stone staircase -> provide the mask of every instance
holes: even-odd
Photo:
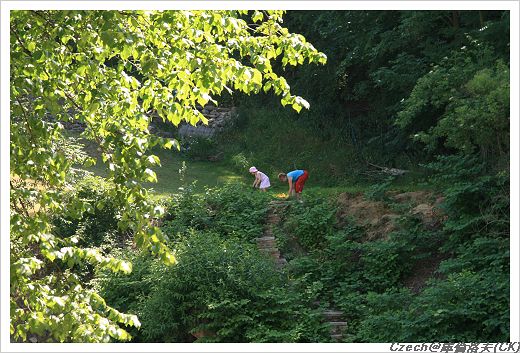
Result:
[[[282,256],[277,246],[275,237],[272,229],[281,222],[281,213],[284,212],[288,205],[285,201],[270,201],[268,210],[266,225],[263,236],[255,239],[259,250],[273,259],[277,267],[280,269],[287,264],[287,260]],[[347,327],[347,323],[343,318],[343,312],[341,311],[328,309],[322,312],[322,320],[330,326],[330,335],[333,340],[337,342],[341,341],[343,337],[343,333]]]
[[[343,320],[343,312],[336,310],[326,310],[322,312],[323,321],[329,324],[330,328],[330,332],[331,338],[335,341],[340,341],[343,337],[343,333],[347,327],[347,322]]]
[[[269,204],[269,208],[267,216],[267,225],[265,229],[262,237],[255,239],[258,247],[260,251],[266,254],[273,259],[275,263],[278,268],[282,268],[288,262],[285,258],[281,256],[280,252],[277,246],[273,231],[273,227],[280,223],[281,220],[280,213],[282,211],[286,208],[286,204],[280,201],[271,201]]]

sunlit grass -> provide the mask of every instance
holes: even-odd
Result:
[[[157,175],[157,183],[144,183],[143,185],[153,190],[158,194],[165,194],[178,193],[180,188],[190,185],[195,182],[194,188],[196,192],[200,192],[204,191],[205,187],[217,187],[232,182],[249,182],[248,178],[249,174],[245,170],[243,174],[237,173],[234,169],[222,162],[198,161],[193,161],[188,159],[176,150],[155,150],[153,153],[159,157],[161,162],[161,166],[153,168]],[[106,177],[107,173],[104,165],[100,158],[97,158],[97,164],[87,169],[99,176]],[[183,161],[186,167],[184,173],[180,173],[183,167]]]

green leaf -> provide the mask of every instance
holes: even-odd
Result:
[[[125,60],[127,60],[132,54],[132,50],[133,48],[129,46],[124,46],[124,47],[120,54],[122,59]]]
[[[156,173],[152,170],[148,168],[145,169],[145,174],[147,175],[146,180],[148,180],[150,182],[157,182],[157,178]]]
[[[180,146],[179,142],[175,139],[169,139],[171,140],[167,140],[167,142],[162,146],[167,149],[171,149],[173,145],[179,152],[180,150]]]
[[[39,73],[39,78],[44,81],[48,80],[49,78],[47,74],[43,71]]]
[[[253,22],[258,22],[263,20],[263,16],[264,17],[262,12],[260,11],[254,11],[252,18]]]
[[[119,265],[119,270],[126,274],[128,274],[132,272],[132,267],[131,263],[125,261],[121,261],[121,263]]]
[[[266,91],[266,93],[270,90],[272,86],[272,82],[271,81],[267,81],[264,86],[263,89],[265,93]]]
[[[295,102],[292,106],[292,108],[296,110],[299,114],[300,110],[301,112],[302,106],[296,103]]]
[[[167,119],[171,122],[176,126],[178,126],[181,120],[181,117],[178,111],[174,112],[170,111],[167,115]]]

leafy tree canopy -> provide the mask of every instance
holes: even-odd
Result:
[[[279,59],[283,66],[326,62],[326,56],[315,49],[302,35],[291,33],[282,26],[282,11],[15,11],[11,13],[11,134],[11,318],[10,331],[14,340],[26,340],[30,334],[49,341],[107,342],[111,339],[128,340],[131,336],[119,325],[140,326],[138,319],[109,307],[95,291],[84,286],[73,269],[85,263],[127,274],[132,268],[130,263],[105,255],[95,250],[76,246],[77,239],[55,236],[50,220],[52,214],[63,214],[78,217],[96,207],[104,207],[74,195],[65,200],[64,192],[70,185],[73,165],[95,163],[94,159],[67,152],[61,121],[79,121],[87,126],[83,136],[96,142],[114,188],[108,191],[118,203],[118,227],[133,233],[136,245],[158,255],[167,265],[176,262],[173,253],[166,245],[167,237],[151,224],[152,219],[163,214],[163,208],[149,204],[147,191],[140,183],[157,180],[153,168],[161,163],[159,158],[148,152],[152,146],[178,147],[178,142],[149,135],[150,111],[155,110],[160,117],[177,125],[183,120],[193,124],[205,119],[195,107],[215,100],[223,92],[241,91],[248,94],[271,90],[281,98],[281,103],[298,111],[309,106],[303,98],[292,95],[286,79],[274,72],[272,64]]]

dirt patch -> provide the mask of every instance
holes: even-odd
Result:
[[[340,226],[346,224],[348,218],[353,218],[357,224],[363,226],[367,230],[366,235],[366,240],[374,240],[386,237],[387,234],[397,229],[395,221],[399,216],[390,209],[385,203],[378,201],[366,200],[362,194],[357,194],[341,193],[337,200],[339,208],[336,215]]]
[[[416,191],[410,192],[398,193],[394,191],[387,194],[395,201],[399,203],[409,203],[415,205],[423,203],[427,203],[435,200],[434,194],[430,191]]]
[[[401,216],[397,212],[391,209],[388,204],[381,201],[369,200],[365,199],[363,194],[359,193],[355,194],[345,193],[341,193],[338,197],[337,201],[338,207],[337,218],[339,226],[344,226],[350,217],[359,225],[366,229],[366,236],[365,240],[370,241],[378,239],[384,239],[389,233],[398,229],[397,219]],[[445,198],[436,195],[430,191],[404,192],[406,193],[389,192],[388,195],[393,202],[401,204],[409,205],[408,211],[404,211],[409,215],[419,216],[425,227],[432,229],[438,228],[445,219],[445,217],[440,207]]]
[[[430,191],[415,191],[413,192],[409,192],[394,194],[391,197],[395,202],[403,204],[408,204],[412,207],[410,211],[411,214],[419,217],[427,228],[435,228],[439,226],[445,218],[440,206],[443,202],[445,198],[437,195]]]

